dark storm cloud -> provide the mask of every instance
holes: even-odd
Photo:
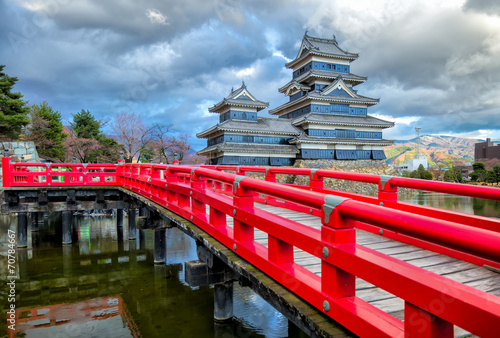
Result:
[[[493,14],[500,15],[500,3],[496,0],[467,0],[465,4],[464,5],[464,9],[478,12],[482,12],[488,14]]]
[[[313,35],[329,37],[334,33],[343,49],[360,53],[360,58],[352,64],[352,73],[369,76],[369,81],[357,87],[360,94],[380,98],[382,103],[371,108],[371,113],[405,121],[387,135],[400,137],[419,124],[426,133],[471,132],[475,130],[499,128],[492,119],[499,100],[500,48],[497,25],[487,20],[492,18],[477,11],[490,11],[475,1],[468,1],[462,9],[457,6],[441,6],[431,1],[414,2],[394,1],[350,3],[326,0],[319,0],[305,4],[301,1],[227,0],[201,1],[160,1],[36,0],[21,0],[10,2],[0,0],[0,64],[7,64],[6,71],[20,79],[17,87],[33,104],[46,100],[62,113],[66,120],[83,107],[102,117],[110,117],[120,111],[134,111],[143,115],[147,120],[174,123],[176,131],[194,134],[217,123],[217,116],[207,113],[208,107],[219,101],[244,80],[251,92],[273,108],[287,100],[277,89],[291,79],[291,70],[284,69],[285,58],[295,59],[304,30]],[[467,122],[467,116],[474,116],[474,123]],[[204,141],[197,141],[198,150]]]

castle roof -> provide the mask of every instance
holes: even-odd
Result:
[[[248,153],[263,153],[267,154],[271,153],[278,154],[287,154],[295,156],[299,151],[296,146],[292,145],[285,145],[263,144],[258,144],[252,143],[250,147],[248,143],[236,143],[224,142],[211,146],[207,147],[197,152],[200,155],[207,154],[211,152],[225,152]]]
[[[307,91],[311,90],[311,87],[298,82],[295,79],[291,81],[284,86],[279,89],[279,92],[286,93],[288,96],[288,92],[292,89],[294,89],[298,91]]]
[[[331,84],[320,91],[308,91],[305,95],[298,99],[284,104],[276,108],[269,110],[269,114],[274,115],[278,115],[283,110],[308,100],[325,101],[331,103],[355,104],[360,103],[369,106],[375,105],[380,101],[377,99],[371,98],[357,94],[357,92],[347,86],[343,80],[342,76],[340,76]]]
[[[340,115],[329,114],[315,113],[308,113],[297,118],[291,121],[294,126],[300,126],[307,123],[330,125],[334,125],[354,127],[365,127],[388,128],[393,127],[394,123],[370,116],[362,116]]]
[[[295,59],[287,63],[286,66],[287,68],[291,68],[309,55],[316,55],[321,56],[332,57],[349,60],[354,60],[358,58],[358,54],[348,52],[339,47],[337,41],[334,36],[332,39],[319,38],[310,36],[306,32],[303,37],[301,47]]]
[[[287,119],[267,118],[258,117],[257,121],[250,121],[228,120],[218,124],[196,135],[199,138],[208,138],[213,134],[219,131],[228,132],[261,134],[282,135],[288,135],[292,136],[299,135],[300,131],[296,127],[292,125],[291,120]]]
[[[242,86],[235,90],[231,90],[231,93],[222,100],[213,106],[209,108],[209,111],[217,113],[223,108],[227,106],[234,107],[238,107],[257,108],[257,111],[261,110],[268,107],[269,103],[258,100],[249,92],[244,82],[242,82]]]
[[[355,85],[366,82],[367,77],[360,76],[355,74],[349,73],[348,74],[344,73],[313,69],[297,77],[285,85],[279,88],[279,92],[284,93],[290,85],[294,82],[303,83],[310,79],[321,79],[336,80],[340,76],[347,82],[351,82]]]
[[[301,134],[301,135],[289,141],[292,144],[308,143],[313,144],[331,144],[354,145],[366,145],[385,146],[389,146],[395,142],[391,140],[379,139],[359,139],[341,138],[321,137],[317,137],[309,136],[306,134]]]

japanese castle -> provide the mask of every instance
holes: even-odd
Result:
[[[382,138],[382,130],[394,126],[394,123],[383,120],[367,115],[367,108],[376,104],[380,100],[359,95],[354,87],[368,79],[350,72],[350,63],[358,58],[358,54],[350,53],[340,48],[335,38],[331,39],[318,38],[310,36],[306,32],[296,58],[285,65],[293,71],[292,80],[278,90],[289,97],[289,102],[268,111],[271,116],[276,114],[277,118],[258,117],[258,112],[268,107],[268,103],[259,100],[252,95],[243,82],[241,87],[232,91],[229,95],[208,110],[219,115],[219,124],[197,134],[197,138],[207,138],[207,147],[197,153],[208,157],[210,164],[267,165],[293,165],[296,159],[375,160],[386,159],[383,148],[394,143]]]

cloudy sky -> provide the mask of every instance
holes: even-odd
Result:
[[[250,90],[258,99],[270,102],[271,109],[287,101],[277,89],[291,79],[292,71],[284,67],[285,62],[296,57],[305,29],[313,36],[331,37],[334,33],[342,48],[361,55],[351,66],[352,73],[368,77],[368,82],[356,87],[360,94],[380,99],[380,104],[369,109],[370,114],[396,122],[396,127],[383,133],[389,139],[414,137],[414,127],[421,127],[424,134],[439,134],[500,139],[500,3],[496,0],[399,0],[385,1],[363,0],[338,1],[332,0],[179,0],[0,0],[0,61],[8,75],[20,78],[15,87],[31,104],[46,101],[62,114],[65,122],[82,109],[87,109],[100,118],[111,117],[121,111],[139,112],[147,121],[161,121],[174,124],[175,131],[189,133],[196,150],[203,148],[205,141],[195,140],[195,134],[215,124],[219,117],[207,112],[208,107],[219,101],[244,80]],[[266,109],[259,116],[268,116]]]

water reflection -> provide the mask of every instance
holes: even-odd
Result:
[[[445,209],[453,211],[460,212],[482,216],[500,218],[500,201],[489,200],[460,196],[450,195],[438,193],[422,191],[419,191],[417,194],[413,195],[408,199],[403,201],[421,205]]]
[[[29,308],[16,311],[17,335],[27,337],[74,337],[90,332],[99,332],[100,335],[108,337],[139,337],[140,335],[137,328],[125,306],[121,297],[102,297],[66,304],[61,304]]]
[[[130,336],[157,337],[161,336],[212,337],[230,337],[234,336],[253,337],[265,336],[270,337],[303,336],[300,330],[248,288],[241,288],[235,282],[234,295],[234,309],[235,319],[232,324],[220,327],[213,324],[213,289],[208,286],[196,288],[189,287],[184,281],[183,262],[197,259],[195,241],[176,229],[167,229],[167,265],[153,265],[153,255],[154,235],[152,230],[137,230],[137,240],[128,240],[128,227],[117,227],[115,216],[75,216],[73,220],[74,230],[74,245],[61,246],[60,216],[52,215],[43,219],[37,232],[28,231],[28,248],[16,250],[16,270],[18,278],[16,282],[16,308],[19,316],[17,336],[49,337],[84,336],[126,337]],[[7,276],[7,229],[16,230],[16,220],[14,216],[0,215],[0,264],[2,276]],[[7,332],[6,321],[0,321],[0,332]],[[0,315],[6,318],[6,305]]]

